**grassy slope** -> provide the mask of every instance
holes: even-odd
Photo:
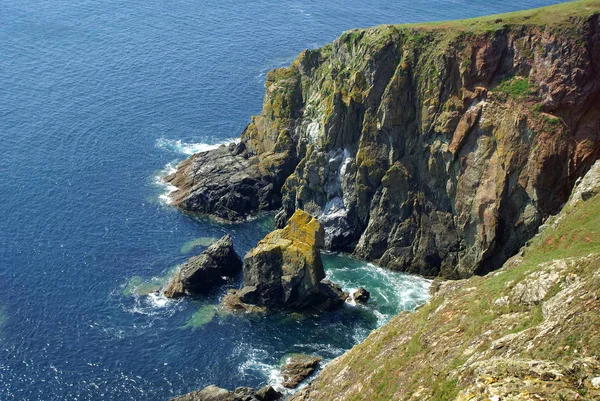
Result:
[[[468,358],[485,360],[509,354],[511,359],[552,361],[567,367],[576,358],[600,358],[600,291],[600,194],[586,201],[567,207],[561,213],[562,219],[546,229],[518,256],[509,261],[503,269],[491,275],[444,284],[440,292],[426,305],[413,314],[402,314],[374,333],[344,356],[332,362],[312,385],[312,399],[326,400],[331,399],[371,400],[416,399],[450,400],[455,398],[461,390],[473,384],[475,377],[466,364]],[[495,300],[505,296],[510,297],[517,285],[526,282],[532,273],[547,270],[548,263],[559,259],[589,256],[593,256],[577,260],[561,273],[561,278],[547,293],[543,302],[531,305],[512,303],[501,306],[494,305]],[[543,332],[546,328],[543,306],[560,292],[574,276],[583,283],[579,296],[564,307],[573,310],[573,319],[557,323],[548,334]],[[590,396],[590,385],[579,377],[574,377],[554,385],[544,397],[560,399],[597,399]],[[523,334],[522,339],[500,351],[496,350],[498,340],[512,334]],[[462,393],[460,399],[480,399],[466,397]],[[531,395],[540,390],[530,389]],[[491,382],[502,379],[496,376]]]

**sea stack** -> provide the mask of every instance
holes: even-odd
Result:
[[[322,309],[329,309],[341,304],[347,296],[339,286],[324,280],[325,274],[319,249],[324,245],[324,231],[318,220],[302,210],[297,210],[289,220],[285,227],[271,232],[260,241],[257,246],[248,252],[244,259],[244,286],[241,290],[230,293],[223,302],[232,309],[250,309],[255,306],[273,310],[300,310],[313,308]]]

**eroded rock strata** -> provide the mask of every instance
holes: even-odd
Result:
[[[318,217],[325,230],[325,247],[335,250],[350,250],[357,256],[397,270],[456,278],[495,270],[532,237],[545,218],[558,212],[567,199],[576,179],[584,174],[600,154],[600,39],[597,1],[583,1],[564,10],[559,7],[463,21],[421,25],[391,25],[348,31],[328,46],[303,52],[289,67],[269,72],[262,113],[252,118],[239,143],[198,154],[183,162],[168,180],[180,189],[174,193],[175,204],[186,211],[206,213],[230,220],[240,220],[261,210],[279,210],[277,222],[281,228],[298,208]]]

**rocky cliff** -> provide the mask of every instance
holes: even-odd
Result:
[[[180,189],[174,193],[175,204],[185,210],[210,214],[237,221],[260,210],[279,210],[277,222],[281,228],[296,209],[302,209],[319,218],[326,231],[326,247],[336,250],[348,250],[360,257],[394,269],[453,278],[466,277],[496,269],[532,237],[545,218],[561,210],[577,178],[582,176],[600,155],[600,1],[587,0],[529,11],[460,21],[421,25],[391,25],[345,32],[339,39],[320,49],[304,51],[290,66],[268,73],[263,110],[246,128],[239,144],[200,154],[182,163],[169,180]]]
[[[446,401],[503,400],[600,400],[600,219],[600,162],[597,162],[580,184],[563,210],[545,224],[541,233],[499,270],[482,277],[446,282],[434,286],[436,292],[428,303],[414,313],[404,312],[374,332],[362,343],[327,365],[312,383],[292,397],[292,401],[365,400],[442,400]]]

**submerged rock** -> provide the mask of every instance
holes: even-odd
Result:
[[[191,258],[178,270],[177,270],[164,290],[164,296],[171,298],[179,297],[188,293],[192,294],[197,293],[204,293],[209,291],[216,286],[224,282],[224,277],[232,277],[239,273],[242,268],[242,262],[240,257],[236,253],[233,247],[233,242],[229,233],[214,243],[199,255]]]
[[[285,363],[282,368],[281,372],[284,380],[282,384],[284,387],[292,389],[297,387],[301,382],[312,374],[316,369],[322,358],[315,356],[300,354],[294,354],[286,359]]]
[[[282,397],[281,393],[274,390],[270,385],[257,390],[246,387],[238,387],[235,391],[231,391],[212,385],[210,385],[201,390],[194,391],[184,395],[173,398],[171,401],[273,401],[278,400]]]
[[[364,288],[360,287],[352,294],[352,298],[355,302],[360,303],[367,303],[370,297],[370,293]]]
[[[285,228],[273,231],[260,241],[257,246],[247,253],[244,260],[244,286],[241,290],[229,293],[223,303],[237,309],[247,309],[244,304],[273,309],[300,310],[310,308],[329,309],[341,304],[347,296],[340,287],[323,280],[325,276],[319,249],[324,245],[324,232],[318,220],[307,213],[300,210],[295,212]]]

